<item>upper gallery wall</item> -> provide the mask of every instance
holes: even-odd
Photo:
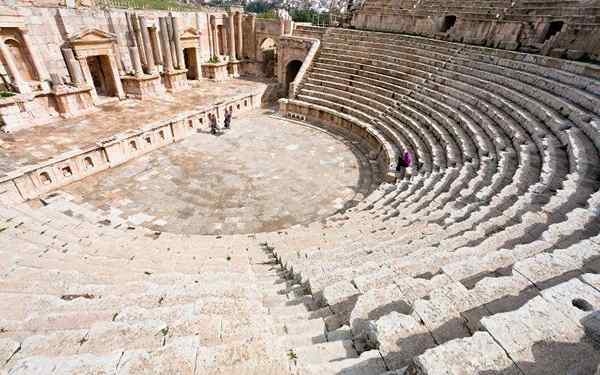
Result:
[[[600,34],[600,0],[572,0],[568,1],[552,0],[540,1],[524,0],[466,1],[450,0],[446,1],[430,0],[365,0],[360,4],[355,4],[351,23],[355,28],[406,33],[503,49],[516,50],[584,61],[600,61],[600,38],[589,37]]]

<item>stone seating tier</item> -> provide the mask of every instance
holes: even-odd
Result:
[[[408,373],[436,373],[436,357],[472,351],[474,342],[490,346],[489,356],[499,358],[508,372],[526,365],[507,356],[510,337],[489,331],[490,322],[520,311],[521,306],[537,306],[539,297],[562,296],[567,316],[578,293],[596,309],[597,288],[576,278],[586,272],[597,272],[599,171],[595,166],[598,160],[598,79],[575,74],[575,65],[545,67],[516,54],[498,57],[488,51],[434,40],[399,35],[338,29],[325,32],[317,58],[300,87],[298,100],[335,106],[341,112],[352,112],[377,126],[391,126],[397,133],[399,150],[413,150],[421,167],[410,180],[383,187],[358,207],[330,219],[328,228],[345,233],[342,228],[370,228],[373,235],[358,241],[321,241],[313,247],[299,247],[291,238],[273,239],[274,255],[293,279],[302,283],[318,305],[329,308],[334,314],[325,320],[329,330],[349,323],[358,351],[378,349],[389,369],[408,367]],[[598,360],[579,357],[556,366],[563,368],[595,368]],[[541,373],[551,367],[550,354],[541,350],[539,366],[527,363]],[[464,368],[486,369],[486,360],[457,364],[456,370]],[[477,171],[488,177],[481,181],[469,181]],[[535,349],[536,340],[525,342],[522,350]],[[388,235],[374,235],[380,225]],[[539,333],[537,327],[529,327],[532,337]],[[479,199],[464,199],[475,193]],[[583,352],[592,348],[581,343]]]

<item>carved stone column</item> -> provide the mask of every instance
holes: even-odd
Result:
[[[234,61],[236,58],[235,36],[234,17],[233,12],[227,16],[228,26],[228,48],[230,60]]]
[[[257,52],[256,50],[257,46],[256,33],[256,14],[251,14],[250,17],[250,41],[251,45],[249,45],[248,53],[252,58],[256,60],[257,56]]]
[[[155,63],[154,56],[149,34],[148,28],[148,24],[146,18],[140,15],[139,22],[144,48],[147,63],[146,66],[148,74],[154,74],[157,72]]]
[[[165,72],[169,73],[173,73],[173,65],[172,56],[170,48],[169,36],[168,31],[167,25],[167,21],[165,17],[161,17],[159,20],[160,26],[161,48],[162,46],[164,68]]]
[[[244,56],[243,51],[243,25],[242,21],[243,19],[243,15],[241,12],[237,12],[236,15],[237,33],[236,50],[237,54],[237,58],[241,60]]]
[[[31,93],[32,91],[28,83],[22,78],[21,74],[18,69],[16,63],[12,54],[4,42],[0,41],[0,53],[6,64],[7,71],[12,79],[12,83],[16,90],[20,93]]]
[[[212,31],[213,39],[214,56],[219,56],[220,54],[220,44],[216,22],[215,16],[211,16]]]
[[[181,45],[180,35],[180,22],[179,18],[172,15],[173,34],[173,38],[175,46],[177,59],[177,67],[180,69],[185,69],[185,63],[183,49]]]
[[[215,51],[213,39],[213,37],[214,17],[207,14],[207,18],[208,32],[207,36],[209,49],[209,56],[216,56]]]
[[[177,68],[178,65],[176,47],[174,42],[173,21],[172,23],[173,19],[169,16],[165,16],[167,17],[164,17],[166,23],[167,29],[166,28],[167,33],[169,46],[169,50],[171,55],[171,61],[174,68]]]
[[[130,59],[131,57],[132,64],[134,68],[136,78],[142,78],[144,74],[140,58],[138,49],[135,47],[129,47]]]
[[[85,83],[85,79],[81,70],[81,67],[77,60],[76,60],[72,49],[68,48],[63,48],[62,51],[65,61],[72,83],[78,86]]]
[[[96,102],[98,96],[89,67],[86,57],[77,57],[77,61],[78,61],[85,80],[90,86],[91,88],[91,95],[94,102]]]
[[[157,47],[152,49],[154,56],[155,64],[163,64],[162,53],[161,55],[160,43],[161,45],[158,35],[158,30],[155,26],[150,29],[150,37],[153,44],[153,45]]]
[[[124,99],[126,96],[122,85],[121,78],[119,72],[117,63],[114,55],[110,54],[108,57],[115,87],[117,96],[121,99]]]
[[[141,30],[137,14],[133,13],[130,16],[131,24],[133,29],[134,35],[135,41],[136,39],[136,44],[139,50],[139,54],[141,61],[144,66],[147,66],[146,54],[144,48],[144,42],[143,42]]]
[[[20,29],[21,35],[24,42],[26,48],[30,55],[37,78],[42,82],[50,79],[49,74],[45,66],[39,56],[37,49],[33,47],[28,31],[24,29]]]

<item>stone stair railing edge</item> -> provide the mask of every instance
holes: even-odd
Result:
[[[307,38],[302,38],[311,42],[312,44],[302,65],[300,69],[293,82],[290,83],[289,92],[289,97],[296,100],[299,88],[305,76],[312,66],[316,56],[320,48],[321,43],[319,39]]]

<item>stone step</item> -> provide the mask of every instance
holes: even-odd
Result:
[[[358,357],[356,350],[354,348],[351,340],[342,340],[340,341],[336,341],[317,344],[290,348],[287,353],[289,356],[294,357],[301,364],[314,364],[341,361],[345,359]]]

